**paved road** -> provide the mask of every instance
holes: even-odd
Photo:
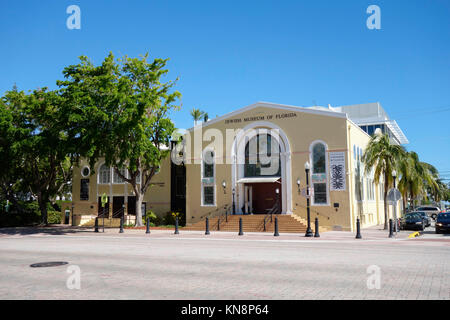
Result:
[[[407,233],[401,232],[396,239],[388,239],[383,230],[363,230],[363,240],[355,240],[354,235],[340,232],[322,234],[321,239],[307,239],[299,235],[282,235],[276,238],[266,234],[249,234],[239,237],[233,233],[213,233],[207,237],[200,232],[186,232],[176,235],[169,231],[152,231],[151,235],[129,230],[120,235],[114,229],[97,235],[90,230],[64,231],[50,229],[44,232],[26,231],[0,232],[0,299],[421,299],[450,299],[450,236],[429,234],[419,238],[407,239]],[[79,266],[81,273],[81,289],[68,289],[66,283],[71,274],[67,273],[68,266]],[[374,270],[380,269],[380,288],[368,289],[369,265]],[[45,261],[67,261],[70,265],[48,268],[30,268],[30,264]]]

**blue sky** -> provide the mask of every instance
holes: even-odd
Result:
[[[450,0],[372,1],[353,0],[339,1],[310,0],[282,1],[246,0],[210,1],[135,0],[125,1],[100,0],[80,1],[19,1],[1,1],[0,8],[0,89],[1,95],[16,82],[21,91],[45,86],[56,88],[55,83],[65,66],[76,63],[79,55],[86,55],[98,64],[111,51],[117,56],[136,56],[149,52],[151,57],[169,58],[170,80],[180,76],[177,88],[183,94],[181,111],[173,116],[177,127],[184,128],[192,126],[189,110],[196,107],[207,111],[211,118],[259,101],[266,101],[299,106],[324,105],[330,104],[335,106],[379,101],[391,117],[397,121],[410,141],[407,149],[417,151],[421,159],[436,166],[446,178],[450,177]],[[381,30],[370,30],[366,27],[367,7],[374,4],[381,8]],[[74,3],[81,8],[81,30],[68,30],[66,8]]]

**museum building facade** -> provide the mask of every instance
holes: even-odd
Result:
[[[389,119],[379,103],[340,107],[298,107],[262,102],[258,102],[203,123],[187,130],[180,141],[171,143],[172,156],[164,159],[158,174],[153,177],[151,186],[144,197],[143,210],[151,210],[162,217],[169,212],[182,212],[188,225],[225,213],[233,215],[265,215],[269,213],[296,216],[306,220],[308,193],[310,198],[311,217],[319,219],[320,225],[331,230],[355,230],[356,218],[360,217],[363,227],[384,223],[383,184],[375,185],[372,171],[366,174],[362,160],[363,152],[370,139],[368,122],[364,122],[364,116],[370,118],[370,125],[376,126],[377,116],[382,116],[379,128],[390,134],[394,143],[407,143],[407,139],[395,121]],[[74,170],[73,191],[73,224],[84,224],[98,216],[112,218],[124,215],[127,221],[133,221],[136,200],[131,187],[100,161],[95,166],[93,175],[87,163],[83,162]],[[103,193],[110,197],[107,207],[101,208],[100,198]]]

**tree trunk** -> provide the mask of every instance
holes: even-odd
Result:
[[[135,226],[137,227],[139,227],[143,226],[142,217],[142,212],[141,207],[142,209],[143,196],[144,196],[140,189],[141,188],[135,188],[139,190],[136,192],[136,221]]]
[[[38,196],[38,202],[41,214],[41,224],[44,225],[48,225],[48,221],[47,206],[47,202],[45,198],[46,197],[43,197],[42,193],[39,193]]]
[[[406,194],[404,195],[403,196],[403,200],[402,198],[403,206],[403,213],[406,213],[407,199],[407,194]]]
[[[387,201],[388,185],[387,177],[385,174],[384,189],[384,210],[385,214],[384,229],[387,230],[388,228],[388,206]]]
[[[388,212],[387,197],[387,193],[385,189],[384,200],[384,214],[385,218],[384,225],[384,229],[387,230],[388,228],[388,223],[387,225],[388,217]]]

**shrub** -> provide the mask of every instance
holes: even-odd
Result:
[[[164,217],[163,222],[164,225],[174,225],[175,223],[175,218],[172,214],[171,212],[167,212]]]
[[[0,227],[14,227],[35,225],[41,223],[41,213],[37,201],[19,201],[19,204],[22,209],[22,213],[19,212],[18,208],[11,204],[10,208],[8,212],[1,210],[0,215]],[[47,206],[48,224],[57,224],[61,223],[61,212],[55,210],[50,203]]]
[[[59,211],[50,210],[47,212],[48,218],[48,223],[51,224],[60,224],[61,222],[61,212]]]
[[[19,201],[19,205],[23,211],[21,214],[18,209],[12,203],[8,212],[3,211],[0,214],[0,227],[10,227],[27,226],[36,224],[40,223],[41,216],[38,204],[36,201]]]
[[[167,212],[164,218],[164,225],[170,225],[174,226],[176,217],[178,217],[179,226],[184,226],[185,224],[185,215],[182,214],[178,212]]]

